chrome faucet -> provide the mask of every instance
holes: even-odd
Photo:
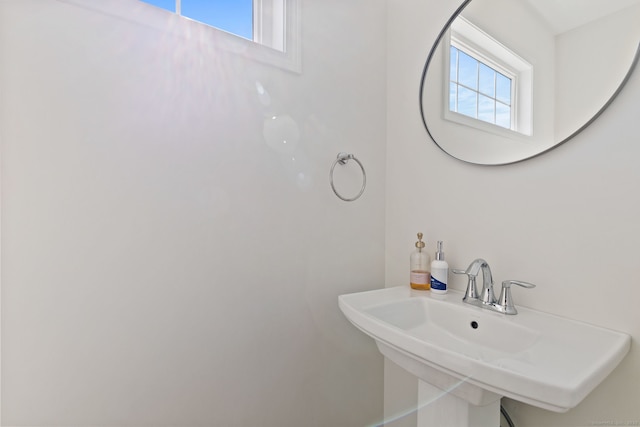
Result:
[[[466,274],[468,278],[467,288],[462,302],[506,314],[518,314],[513,302],[511,292],[511,285],[516,285],[528,288],[532,288],[536,286],[526,282],[514,280],[507,280],[502,282],[502,289],[499,298],[496,299],[493,287],[493,280],[490,268],[488,264],[484,259],[478,258],[472,262],[466,270],[452,269],[452,272],[456,274]],[[482,270],[483,278],[483,285],[481,293],[478,294],[476,282],[477,275]]]

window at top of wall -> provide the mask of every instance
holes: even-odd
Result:
[[[215,49],[220,49],[293,72],[301,72],[299,0],[126,0],[122,1],[104,0],[57,0],[62,2],[117,18],[121,18],[134,23],[179,37],[206,44]]]
[[[175,13],[180,16],[202,23],[282,52],[287,51],[287,22],[296,18],[287,8],[292,6],[292,2],[283,0],[147,0],[138,0]]]
[[[514,131],[524,135],[532,135],[532,66],[493,38],[463,18],[458,17],[451,27],[447,52],[445,87],[445,119],[495,133]]]

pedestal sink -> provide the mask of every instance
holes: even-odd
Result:
[[[522,307],[515,316],[507,316],[462,303],[462,292],[450,291],[445,295],[434,295],[429,292],[411,290],[408,285],[339,296],[339,307],[351,323],[374,339],[382,354],[419,378],[419,401],[436,403],[420,407],[417,423],[421,426],[499,426],[499,399],[504,396],[551,411],[565,412],[577,405],[620,363],[630,349],[630,335]]]

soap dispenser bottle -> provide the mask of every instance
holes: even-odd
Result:
[[[430,257],[424,248],[426,244],[422,241],[423,233],[417,233],[418,240],[415,244],[416,250],[410,255],[410,285],[412,289],[421,290],[429,290],[431,281],[430,266]]]
[[[447,292],[448,278],[448,274],[449,268],[448,264],[444,259],[444,253],[442,250],[443,242],[438,240],[436,255],[434,260],[431,264],[431,292],[438,294],[444,294]]]

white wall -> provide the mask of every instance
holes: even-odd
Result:
[[[384,0],[302,1],[303,73],[298,75],[249,61],[196,40],[201,34],[196,26],[191,39],[177,37],[113,16],[52,0],[13,0],[0,2],[0,134],[2,149],[2,425],[233,426],[361,426],[379,421],[382,415],[382,360],[372,342],[348,323],[337,308],[337,295],[384,286],[385,7]],[[338,151],[354,152],[367,168],[368,187],[362,199],[350,204],[338,200],[330,190],[327,173]],[[285,156],[264,143],[264,122],[274,115],[292,119],[282,132],[301,133],[296,149]],[[360,174],[353,163],[339,175],[344,190],[359,185]],[[271,99],[258,96],[256,81],[266,87]]]
[[[638,40],[640,36],[640,28],[637,24],[640,20],[640,3],[558,35],[556,39],[557,86],[559,95],[556,99],[556,140],[560,141],[573,133],[598,112],[600,107],[608,101],[626,75],[628,65],[638,49]],[[589,69],[588,73],[583,71]]]
[[[633,337],[631,352],[616,370],[577,407],[565,414],[557,414],[510,401],[506,403],[517,427],[566,426],[586,426],[610,421],[622,425],[640,421],[640,353],[636,349],[640,332],[639,289],[634,283],[634,268],[640,255],[637,243],[640,239],[640,201],[637,196],[640,173],[637,162],[640,151],[637,141],[640,130],[637,114],[640,104],[640,72],[636,71],[626,89],[598,121],[572,141],[541,157],[511,166],[492,167],[472,166],[449,157],[429,141],[418,113],[418,88],[423,62],[439,30],[458,5],[458,1],[406,0],[389,10],[388,43],[388,120],[386,226],[386,285],[391,286],[408,283],[407,261],[417,231],[423,231],[433,252],[436,240],[443,240],[449,263],[452,267],[466,267],[475,257],[484,257],[491,264],[496,282],[510,278],[517,278],[538,284],[533,290],[515,290],[514,295],[517,304],[627,332]],[[398,368],[386,363],[386,417],[415,407],[416,382]],[[415,417],[409,416],[390,426],[415,425]],[[453,288],[464,289],[464,279],[455,277]]]

